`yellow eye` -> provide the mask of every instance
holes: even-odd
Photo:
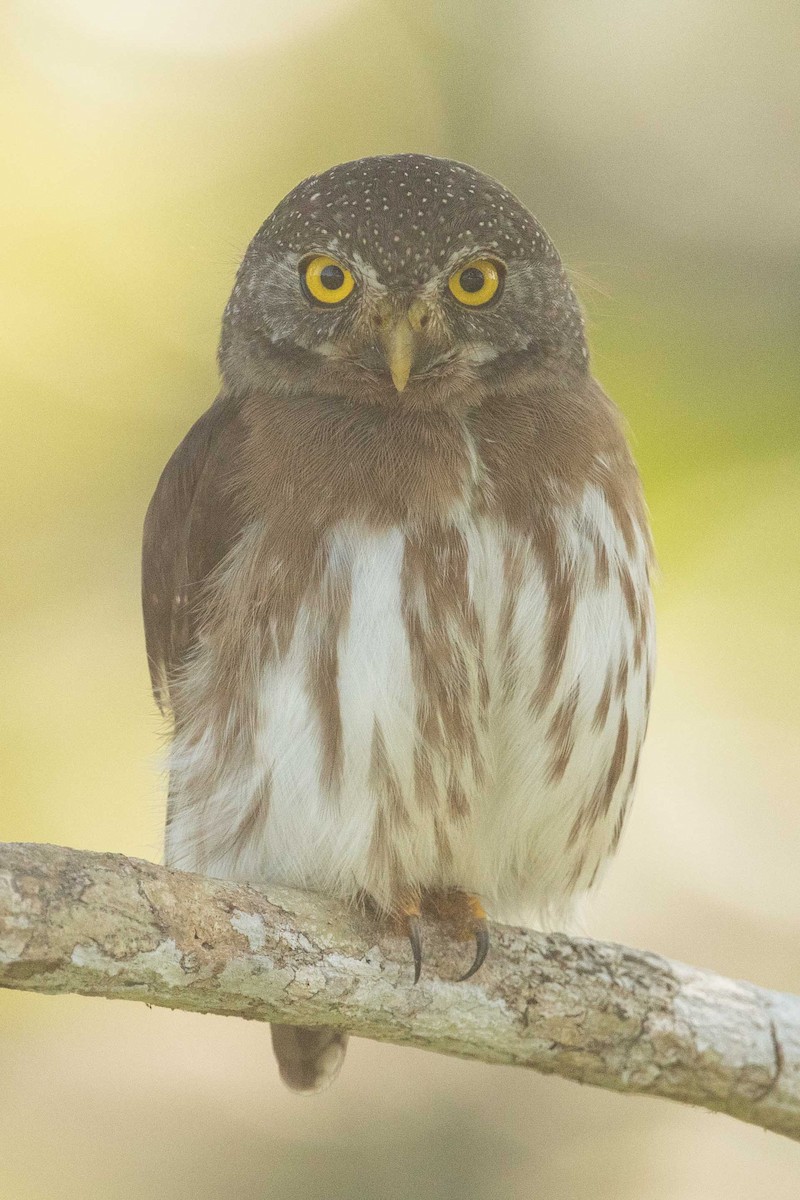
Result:
[[[314,300],[324,304],[337,304],[349,296],[355,285],[351,272],[334,258],[322,255],[318,255],[309,260],[301,269],[301,279],[307,294]]]
[[[486,259],[475,259],[460,268],[451,275],[448,281],[449,290],[460,303],[470,306],[480,306],[487,303],[497,294],[501,281],[500,267],[495,263]]]

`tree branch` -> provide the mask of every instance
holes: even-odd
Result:
[[[435,927],[425,929],[425,968],[420,985],[413,987],[408,945],[364,915],[322,897],[275,887],[257,889],[170,870],[139,860],[42,845],[0,844],[0,986],[43,993],[71,993],[138,1000],[171,1008],[301,1024],[340,1026],[362,1036],[493,1063],[513,1064],[622,1092],[655,1095],[706,1107],[800,1140],[800,998],[774,992],[617,945],[494,925],[489,960],[469,983],[452,982],[466,967],[471,948],[454,943]]]

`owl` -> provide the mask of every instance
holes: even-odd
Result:
[[[221,392],[169,459],[150,504],[144,531],[143,596],[147,650],[156,698],[172,722],[165,860],[172,867],[249,883],[272,882],[369,902],[371,910],[406,925],[418,978],[422,959],[420,912],[445,908],[475,942],[473,975],[489,950],[487,917],[558,919],[595,883],[618,844],[630,805],[647,718],[653,667],[650,537],[641,488],[616,410],[591,375],[581,310],[551,240],[518,199],[496,181],[462,163],[411,154],[360,159],[300,182],[265,221],[246,252],[223,318],[219,357]],[[339,1073],[347,1041],[341,1030],[273,1025],[273,1044],[283,1081],[297,1091],[319,1091]]]

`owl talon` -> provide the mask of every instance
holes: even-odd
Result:
[[[457,980],[459,982],[467,980],[477,973],[487,957],[490,943],[488,923],[485,917],[476,919],[475,926],[476,953],[472,964],[468,971]]]
[[[420,920],[418,915],[412,913],[406,915],[407,928],[413,956],[414,966],[414,986],[418,983],[421,975],[422,959],[422,948],[421,941]]]

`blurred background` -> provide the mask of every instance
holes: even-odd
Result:
[[[800,699],[798,318],[800,314],[800,110],[796,6],[773,0],[290,0],[23,0],[5,4],[0,72],[3,402],[0,836],[160,858],[163,811],[159,725],[149,693],[138,603],[139,531],[147,502],[169,453],[214,395],[217,326],[241,253],[263,217],[300,177],[362,154],[416,150],[466,160],[502,179],[534,210],[559,245],[587,309],[596,373],[627,415],[651,507],[659,558],[660,670],[638,801],[617,861],[587,913],[584,931],[800,993]],[[15,1200],[439,1198],[613,1200],[796,1200],[800,1182],[800,1146],[728,1119],[652,1100],[620,1097],[529,1074],[355,1041],[339,1084],[319,1099],[295,1098],[278,1085],[266,1029],[249,1023],[83,999],[0,993],[0,1195]]]

